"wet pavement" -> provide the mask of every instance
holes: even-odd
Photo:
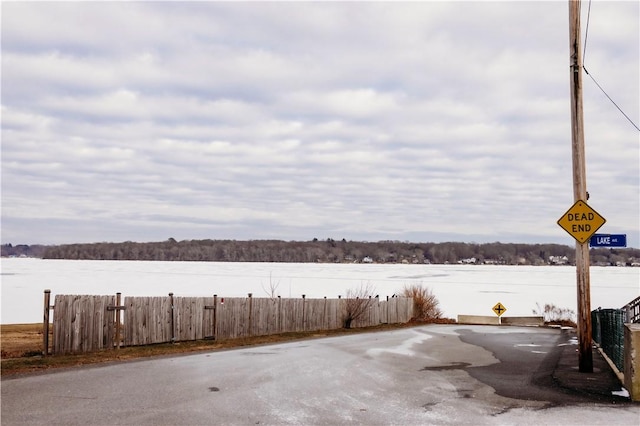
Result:
[[[560,352],[551,376],[554,383],[564,391],[571,394],[585,397],[595,401],[605,401],[613,403],[620,403],[629,402],[629,397],[620,394],[628,395],[621,382],[607,361],[596,347],[592,347],[593,372],[588,373],[580,372],[578,368],[579,363],[576,337],[574,332],[570,330],[571,341],[576,343],[563,346]]]
[[[568,424],[639,425],[640,405],[613,393],[622,390],[621,384],[599,352],[594,351],[594,373],[578,373],[577,342],[571,331],[545,328],[504,326],[431,325],[392,331],[296,341],[287,343],[74,369],[45,374],[2,379],[2,425],[35,424],[126,424],[147,425],[176,424],[299,425],[368,424],[437,425]]]

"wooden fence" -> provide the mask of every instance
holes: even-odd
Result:
[[[70,295],[56,295],[54,305],[52,354],[86,352],[117,347],[206,339],[220,340],[292,332],[326,330],[343,328],[348,308],[355,303],[367,305],[364,313],[350,324],[352,328],[372,326],[387,323],[404,323],[411,319],[413,311],[412,299],[392,297],[382,301],[377,298],[360,299],[356,302],[352,299],[312,299],[254,298],[251,294],[243,298],[201,297],[175,297],[172,293],[162,297],[125,297],[122,305],[120,292],[114,296]],[[45,336],[48,328],[49,299],[45,290]],[[45,339],[46,354],[50,345]]]
[[[83,352],[88,352],[114,346],[115,330],[114,313],[107,308],[115,304],[115,296],[95,296],[73,295],[66,296],[62,295],[55,298],[55,304],[53,330],[54,353]]]

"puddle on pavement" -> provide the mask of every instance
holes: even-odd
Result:
[[[441,371],[461,369],[465,369],[465,368],[470,366],[472,364],[465,362],[456,362],[451,364],[438,366],[428,366],[424,367],[419,371]]]

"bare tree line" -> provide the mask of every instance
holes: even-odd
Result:
[[[2,256],[26,256],[53,259],[193,261],[253,262],[336,263],[370,262],[381,263],[478,263],[542,265],[549,264],[551,258],[559,259],[566,264],[574,264],[575,247],[556,244],[474,243],[453,242],[433,243],[420,243],[393,241],[366,242],[329,239],[306,241],[256,240],[188,240],[180,241],[170,238],[161,242],[137,242],[73,244],[46,246],[38,245],[34,246],[6,244],[2,246]],[[608,265],[629,264],[640,261],[640,250],[632,248],[618,249],[591,249],[592,264]]]

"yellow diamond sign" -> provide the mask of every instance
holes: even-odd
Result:
[[[593,234],[607,221],[604,218],[589,206],[583,200],[579,200],[556,222],[581,244],[583,244],[588,241]]]
[[[499,317],[507,311],[506,307],[499,302],[491,309],[496,313],[496,315]]]

